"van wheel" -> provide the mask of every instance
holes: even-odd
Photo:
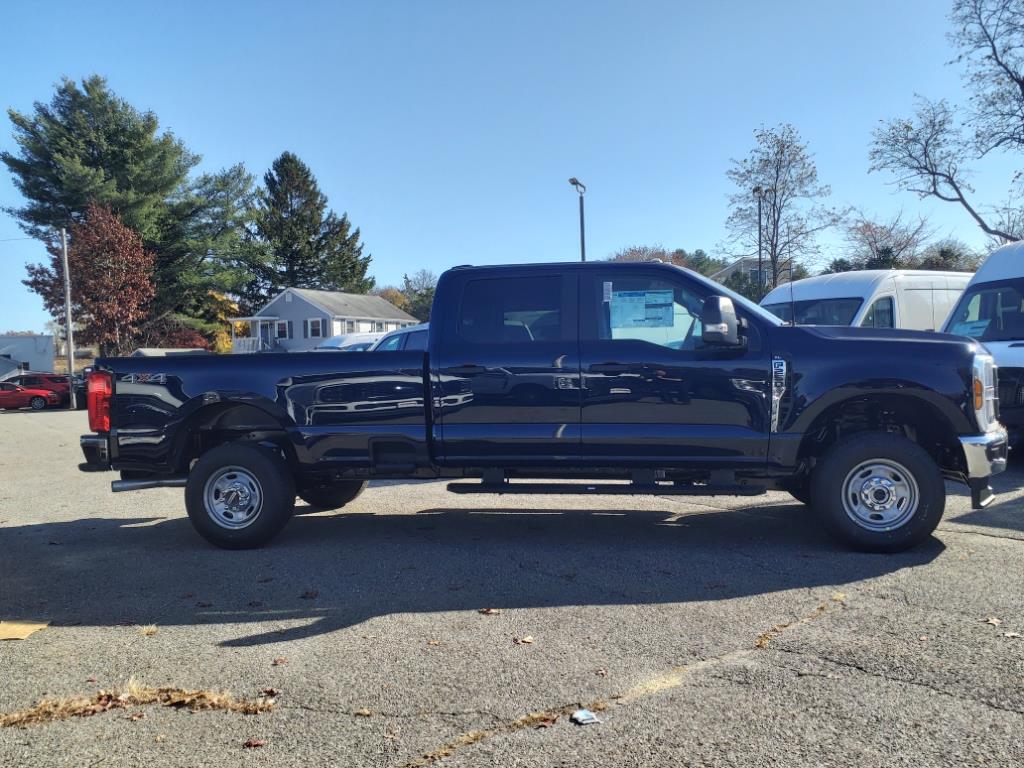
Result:
[[[360,495],[367,485],[367,481],[341,481],[333,483],[302,488],[298,492],[298,496],[311,507],[317,510],[328,510],[342,508]]]
[[[940,522],[945,507],[945,487],[941,472],[933,458],[920,446],[900,435],[878,432],[857,433],[841,440],[831,447],[817,467],[811,479],[811,498],[814,507],[832,533],[856,549],[873,552],[897,552],[911,548],[929,537]]]
[[[185,490],[186,506],[190,520],[198,533],[211,543],[224,549],[243,549],[259,547],[273,539],[288,522],[293,513],[295,496],[294,483],[287,465],[280,456],[262,447],[243,443],[229,443],[212,449],[201,456],[190,472]]]

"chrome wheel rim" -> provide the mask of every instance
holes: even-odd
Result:
[[[873,459],[859,464],[847,475],[842,488],[843,505],[848,516],[857,525],[867,530],[878,532],[895,530],[907,523],[916,513],[920,500],[920,494],[917,482],[911,473],[899,463],[888,459]]]
[[[256,477],[247,470],[236,466],[230,466],[220,469],[207,480],[204,491],[205,507],[209,516],[218,526],[231,530],[238,530],[251,525],[261,512],[263,500],[262,488]]]

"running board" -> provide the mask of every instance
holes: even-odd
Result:
[[[700,485],[665,483],[646,484],[578,483],[533,483],[529,482],[515,483],[476,483],[455,482],[447,484],[447,491],[459,494],[514,494],[577,495],[673,495],[706,496],[726,495],[731,496],[751,496],[760,495],[766,492],[765,486],[749,485]]]
[[[181,488],[185,487],[188,478],[182,477],[156,477],[154,478],[118,480],[111,482],[111,491],[115,493],[165,487]]]

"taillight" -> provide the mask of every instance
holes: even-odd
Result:
[[[89,427],[92,432],[110,432],[110,399],[112,395],[112,378],[110,373],[102,371],[93,371],[88,375],[87,384],[87,395]]]

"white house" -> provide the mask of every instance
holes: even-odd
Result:
[[[340,334],[366,332],[386,332],[416,324],[418,320],[379,296],[294,288],[287,288],[252,316],[232,318],[233,352],[286,351],[310,351],[323,340]],[[234,338],[234,323],[247,322],[250,330],[248,338]]]
[[[34,335],[0,335],[0,378],[21,371],[29,370],[40,372],[53,372],[54,350],[54,341],[51,335]]]

